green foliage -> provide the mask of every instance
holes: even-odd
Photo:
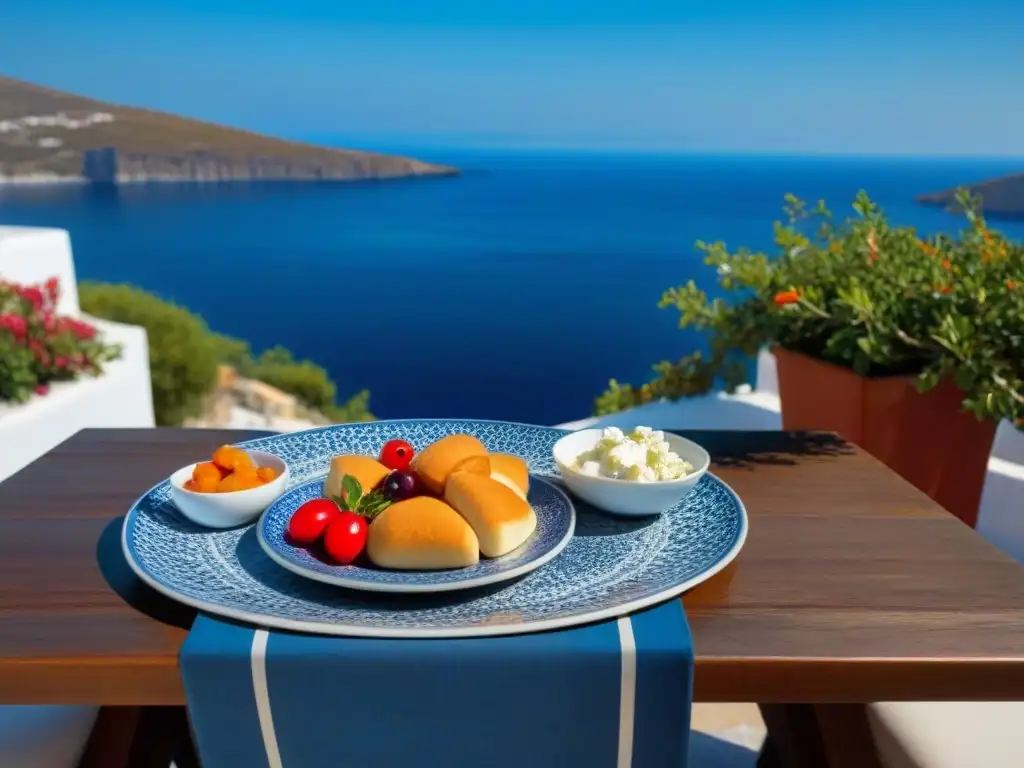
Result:
[[[282,347],[274,347],[255,357],[248,342],[211,331],[201,317],[153,294],[131,286],[85,283],[79,289],[80,303],[87,313],[119,322],[142,326],[147,329],[154,404],[157,424],[169,426],[180,425],[185,419],[201,413],[206,396],[213,390],[218,363],[230,364],[243,377],[256,379],[296,396],[303,404],[338,422],[370,421],[374,418],[369,409],[369,392],[363,390],[342,404],[336,404],[336,386],[323,368],[308,360],[295,361],[290,352]]]
[[[364,390],[342,404],[336,404],[336,386],[322,367],[308,360],[295,361],[287,349],[277,346],[261,353],[255,360],[251,360],[240,369],[247,371],[246,375],[294,395],[307,406],[321,412],[333,421],[340,422],[368,421],[374,419],[369,410],[369,392]]]
[[[295,361],[289,351],[277,345],[262,352],[252,365],[252,376],[270,385],[294,395],[311,408],[322,411],[334,405],[336,388],[324,369],[308,360]]]
[[[775,224],[776,256],[742,250],[730,253],[723,242],[696,244],[716,271],[721,288],[738,296],[733,302],[710,298],[693,283],[666,291],[659,306],[676,308],[680,314],[680,326],[705,332],[709,340],[709,353],[695,352],[677,362],[660,362],[655,379],[637,388],[614,381],[595,402],[595,413],[602,415],[659,399],[702,394],[720,384],[731,392],[743,380],[743,361],[766,345],[776,345],[842,366],[868,376],[915,375],[921,392],[950,376],[965,391],[964,407],[980,418],[1024,419],[1024,248],[988,227],[971,195],[961,191],[956,200],[968,223],[956,238],[942,235],[922,240],[911,227],[891,227],[880,209],[862,191],[852,205],[856,216],[837,224],[822,202],[810,211],[795,196],[786,197],[787,222]]]
[[[81,308],[89,314],[117,322],[141,326],[147,330],[154,411],[157,424],[163,426],[178,426],[187,418],[201,414],[204,400],[214,386],[219,359],[219,350],[214,338],[202,318],[186,309],[141,289],[125,284],[84,283],[78,288]]]
[[[251,368],[253,362],[250,344],[243,340],[212,332],[211,337],[217,351],[217,358],[221,363],[232,366],[241,376],[250,378]]]
[[[348,423],[373,421],[376,417],[369,411],[370,391],[364,389],[359,392],[340,405],[332,405],[324,410],[324,414],[332,421],[336,423]]]

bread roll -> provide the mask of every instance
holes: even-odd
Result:
[[[454,434],[436,441],[414,456],[410,467],[421,479],[425,487],[433,493],[439,495],[443,493],[447,478],[458,467],[485,475],[490,475],[490,465],[485,446],[476,438],[466,434]]]
[[[324,495],[329,498],[341,496],[341,488],[342,480],[345,475],[350,475],[359,481],[364,493],[368,493],[380,483],[390,472],[388,468],[373,458],[360,455],[343,455],[334,458],[331,463],[329,474],[324,486]]]
[[[431,497],[421,496],[396,503],[386,508],[369,526],[367,542],[367,555],[377,567],[401,570],[420,570],[451,569],[472,566],[479,562],[479,542],[472,528],[462,516],[443,501]]]
[[[500,482],[489,477],[469,472],[458,471],[452,474],[448,479],[445,490],[445,500],[466,519],[475,532],[478,539],[481,553],[487,557],[498,557],[512,551],[526,541],[535,530],[537,522],[534,510],[519,494]]]
[[[527,463],[520,457],[508,454],[490,454],[491,477],[509,487],[523,498],[527,497],[529,489],[529,472]]]

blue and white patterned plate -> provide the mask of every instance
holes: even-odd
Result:
[[[537,528],[530,538],[514,551],[497,558],[480,560],[476,566],[449,570],[427,571],[403,571],[378,569],[354,565],[342,566],[325,562],[305,548],[295,546],[288,542],[285,533],[292,515],[304,502],[323,497],[323,477],[289,490],[266,510],[256,525],[259,543],[268,556],[283,567],[308,578],[341,587],[378,592],[407,593],[426,593],[450,591],[480,587],[505,581],[527,574],[547,563],[562,551],[571,539],[575,525],[575,512],[571,503],[563,492],[539,478],[532,478],[528,496],[537,518]]]
[[[123,548],[128,562],[144,582],[175,599],[209,613],[272,628],[332,635],[417,638],[521,634],[587,623],[624,615],[676,596],[720,571],[737,556],[747,534],[747,518],[742,503],[729,487],[708,473],[684,501],[655,518],[615,518],[574,499],[577,520],[573,538],[556,559],[520,579],[471,590],[423,595],[397,595],[342,590],[293,574],[268,558],[258,543],[255,526],[215,531],[192,525],[173,506],[166,481],[147,492],[129,511],[123,529]],[[506,452],[525,457],[532,474],[558,483],[551,447],[567,430],[502,422],[469,420],[406,420],[335,426],[251,440],[243,446],[277,454],[289,464],[293,487],[327,475],[331,457],[345,453],[376,454],[388,439],[405,438],[417,449],[451,433],[476,435],[492,452]]]

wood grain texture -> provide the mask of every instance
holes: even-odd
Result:
[[[871,457],[829,436],[770,432],[679,432],[705,445],[715,459],[714,472],[741,494],[751,518],[747,544],[734,565],[684,597],[696,648],[695,699],[699,701],[819,702],[932,699],[1024,699],[1024,570]],[[208,454],[219,444],[253,438],[256,433],[163,429],[84,431],[0,485],[0,703],[36,704],[173,705],[184,702],[176,656],[195,613],[145,588],[132,574],[119,551],[122,515],[139,495],[181,466]]]

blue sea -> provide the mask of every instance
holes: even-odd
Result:
[[[957,160],[692,156],[605,153],[448,151],[404,149],[407,154],[463,168],[462,177],[355,183],[152,184],[104,190],[75,186],[0,187],[0,224],[55,226],[70,230],[79,279],[131,282],[200,312],[214,330],[248,339],[257,350],[278,343],[327,367],[343,395],[370,388],[372,409],[379,417],[483,417],[549,424],[586,416],[608,380],[645,381],[654,362],[686,355],[701,340],[678,329],[678,314],[655,307],[663,290],[694,278],[711,287],[713,276],[693,248],[695,240],[723,240],[733,247],[771,248],[771,228],[787,191],[812,201],[823,197],[843,217],[858,189],[866,189],[898,223],[914,224],[923,232],[959,229],[961,221],[941,210],[915,206],[915,195],[1022,169],[1011,160]],[[1001,229],[1024,239],[1024,223],[1001,224]]]

